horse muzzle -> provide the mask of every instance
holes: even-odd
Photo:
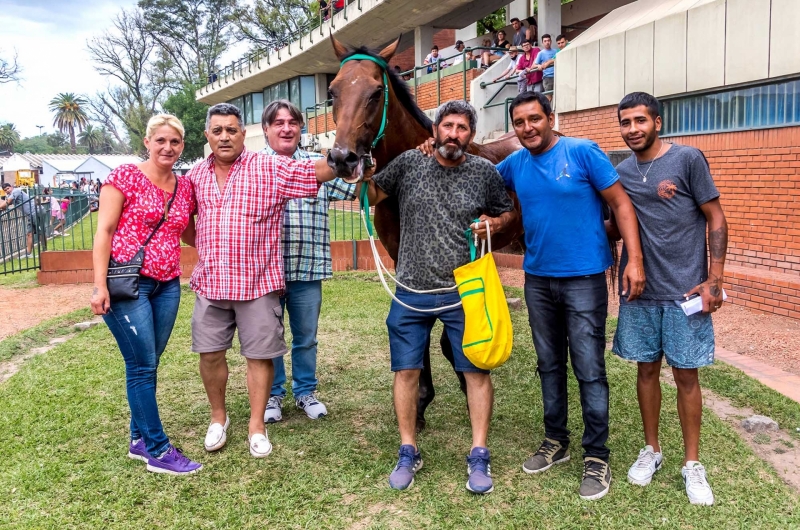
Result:
[[[328,152],[327,161],[328,165],[333,171],[336,177],[340,178],[349,184],[354,184],[363,180],[364,168],[364,157],[360,157],[355,153],[345,148],[334,147]]]

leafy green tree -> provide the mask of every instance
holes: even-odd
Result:
[[[49,106],[51,112],[55,113],[54,126],[61,132],[69,135],[71,149],[73,153],[76,153],[76,137],[75,130],[82,131],[88,124],[88,118],[85,110],[88,105],[87,99],[72,93],[60,93],[50,101]]]
[[[88,124],[82,132],[78,136],[78,140],[80,144],[88,149],[89,154],[96,154],[101,151],[105,140],[103,131],[96,127],[90,124]]]
[[[236,29],[235,33],[237,37],[245,39],[257,47],[273,50],[282,47],[295,40],[312,28],[319,25],[319,3],[305,0],[256,0],[252,3],[239,0],[232,20]]]
[[[56,132],[47,136],[46,140],[48,145],[53,149],[53,153],[57,154],[61,154],[66,153],[69,148],[69,138],[65,135],[59,131]]]
[[[506,8],[502,7],[496,11],[477,21],[477,32],[479,36],[487,33],[496,31],[506,26]]]
[[[6,123],[0,126],[0,151],[12,152],[14,148],[20,141],[20,134],[13,123]]]
[[[19,143],[14,148],[14,152],[21,153],[44,154],[54,154],[54,148],[47,143],[48,135],[40,135],[21,139]]]
[[[181,161],[191,162],[203,157],[206,140],[204,135],[206,114],[208,106],[196,100],[195,95],[198,86],[186,84],[180,91],[169,96],[163,104],[164,110],[178,117],[183,123],[185,130],[185,147],[181,157]]]

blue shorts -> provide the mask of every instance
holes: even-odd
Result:
[[[714,359],[715,343],[711,315],[707,313],[696,313],[687,317],[680,307],[656,306],[643,306],[623,303],[620,307],[618,324],[613,343],[613,352],[625,360],[648,363],[660,361],[664,355],[670,367],[682,369],[694,369],[712,364]]]
[[[422,369],[425,348],[435,321],[439,319],[442,323],[452,345],[455,369],[461,372],[490,373],[473,365],[464,354],[462,346],[465,319],[463,310],[461,306],[447,310],[422,313],[410,310],[393,301],[386,321],[389,337],[391,361],[391,370],[395,372],[401,370]],[[428,309],[452,305],[461,301],[457,291],[440,294],[417,294],[398,288],[396,292],[397,298],[409,306],[421,309]]]

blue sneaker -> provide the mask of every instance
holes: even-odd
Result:
[[[491,474],[490,453],[487,448],[479,447],[474,447],[467,458],[468,473],[469,477],[466,487],[468,491],[479,494],[486,494],[493,491],[493,484]]]
[[[415,473],[422,468],[423,464],[420,452],[415,449],[413,445],[401,445],[398,453],[399,457],[398,462],[396,466],[390,475],[389,480],[389,484],[391,488],[399,490],[404,490],[410,487],[413,483]]]

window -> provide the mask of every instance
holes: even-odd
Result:
[[[289,100],[296,106],[300,107],[300,81],[297,77],[289,80]]]
[[[252,94],[246,94],[243,98],[244,105],[242,115],[246,126],[253,123],[253,113]]]
[[[708,133],[775,127],[800,124],[800,79],[796,79],[763,85],[685,97],[662,101],[662,113],[663,123],[662,136]]]
[[[300,101],[300,108],[304,113],[306,109],[315,105],[316,101],[316,88],[314,76],[302,76],[300,79],[300,88],[301,92]]]
[[[252,107],[253,123],[261,123],[261,118],[263,111],[264,107],[263,100],[263,93],[259,92],[252,94]]]

